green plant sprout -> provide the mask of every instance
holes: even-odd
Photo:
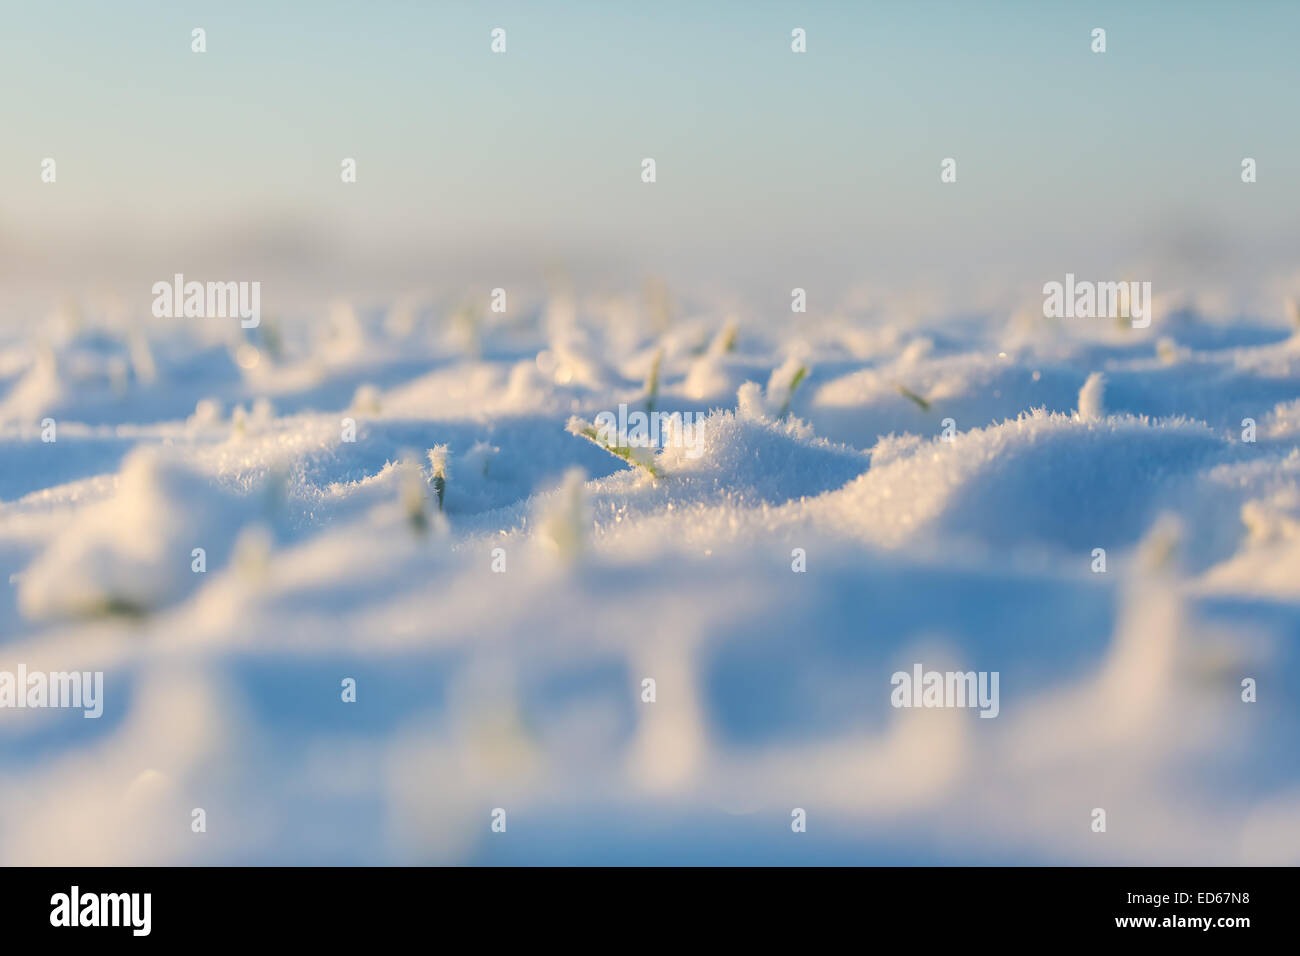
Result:
[[[709,346],[709,352],[716,355],[728,354],[735,350],[738,337],[738,327],[735,321],[728,321],[717,334]]]
[[[428,455],[432,473],[431,482],[437,498],[438,506],[440,512],[444,510],[444,498],[446,486],[446,468],[447,448],[446,444],[440,444],[429,450]]]
[[[569,418],[566,428],[572,435],[586,438],[594,444],[626,462],[643,470],[653,478],[661,478],[662,474],[655,465],[653,450],[646,447],[612,444],[603,437],[596,427],[576,416]]]
[[[923,411],[929,412],[932,406],[929,402],[917,393],[898,383],[895,383],[895,387],[899,394],[912,401]]]
[[[786,390],[785,398],[776,417],[778,420],[784,418],[789,412],[791,403],[796,390],[807,374],[808,370],[806,366],[802,365],[794,372],[789,385]]]
[[[432,521],[428,509],[428,501],[427,486],[417,461],[409,457],[405,457],[397,464],[397,475],[400,499],[407,522],[416,537],[422,537],[432,529]]]
[[[646,407],[647,414],[653,413],[659,392],[660,378],[660,369],[663,356],[663,350],[661,347],[655,354],[648,374],[645,387],[647,392]]]

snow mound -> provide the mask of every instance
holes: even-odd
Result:
[[[775,503],[817,495],[841,487],[866,470],[870,462],[866,453],[813,436],[810,426],[796,419],[776,421],[753,411],[746,412],[743,400],[740,412],[716,411],[694,425],[699,431],[696,448],[674,442],[670,433],[659,461],[672,482],[679,486],[677,497],[700,498],[712,491],[726,492],[730,497],[752,503]]]
[[[195,588],[203,575],[195,571],[195,549],[203,549],[203,566],[210,571],[226,561],[239,528],[257,515],[257,508],[248,500],[219,491],[200,473],[155,449],[146,447],[133,452],[124,462],[113,496],[86,508],[79,518],[53,539],[20,578],[18,598],[21,611],[31,619],[145,613],[175,601]]]
[[[926,441],[913,436],[883,439],[872,451],[872,469],[847,487],[811,507],[825,525],[881,545],[897,545],[921,535],[955,535],[993,546],[1020,544],[1059,546],[1072,550],[1132,543],[1142,532],[1170,489],[1169,482],[1194,473],[1198,462],[1223,444],[1205,425],[1181,421],[1153,422],[1128,416],[1089,421],[1037,410],[1001,424]]]

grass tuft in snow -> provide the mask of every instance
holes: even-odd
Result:
[[[466,304],[454,312],[452,318],[452,324],[466,354],[476,358],[482,354],[482,334],[484,314],[482,308],[475,304]]]
[[[406,460],[399,466],[400,472],[399,484],[402,506],[408,523],[415,535],[422,536],[429,532],[431,523],[425,482],[415,461]]]
[[[561,558],[569,562],[575,561],[584,551],[591,524],[591,517],[585,491],[585,476],[581,469],[574,468],[567,471],[556,497],[546,499],[537,517],[537,522],[541,538],[553,546]]]
[[[97,617],[112,618],[143,619],[149,612],[149,608],[142,604],[120,596],[108,596],[100,605],[87,609],[85,616],[92,619]]]
[[[915,403],[922,411],[929,412],[932,407],[929,401],[928,401],[918,394],[900,383],[895,383],[895,387],[899,394]]]
[[[381,411],[380,393],[377,387],[369,383],[359,386],[355,393],[351,403],[352,410],[365,414],[378,415]]]
[[[1138,554],[1141,567],[1149,571],[1162,572],[1174,570],[1182,547],[1184,535],[1181,523],[1177,517],[1171,514],[1163,514],[1157,519],[1139,544]]]
[[[800,364],[794,371],[783,391],[783,398],[774,418],[779,420],[785,418],[789,413],[792,400],[798,387],[808,374],[808,368],[804,365]],[[769,383],[769,394],[773,393],[771,383]]]
[[[231,565],[242,578],[253,583],[259,583],[265,581],[270,571],[273,541],[269,531],[264,527],[253,524],[242,529],[235,541],[232,551]]]
[[[448,451],[446,443],[432,447],[427,453],[431,468],[431,482],[436,495],[439,511],[444,511],[444,498],[446,487],[446,462]]]
[[[738,327],[735,321],[731,320],[726,323],[713,339],[708,347],[708,353],[715,356],[720,356],[734,352],[737,343],[738,333]]]
[[[462,460],[471,473],[477,473],[487,479],[490,475],[490,467],[493,457],[499,452],[499,448],[484,441],[476,441],[467,453],[463,456]]]
[[[649,447],[610,443],[594,425],[586,422],[577,416],[572,416],[566,426],[567,431],[576,436],[583,437],[615,456],[634,466],[643,470],[653,478],[659,479],[662,475],[655,463],[654,450]]]
[[[278,362],[282,360],[284,355],[283,342],[283,336],[280,330],[278,322],[274,316],[264,316],[261,320],[258,330],[258,336],[263,351],[271,361]]]
[[[737,391],[737,413],[740,418],[755,421],[761,421],[767,418],[761,387],[755,382],[744,382]]]
[[[660,370],[663,357],[663,349],[659,348],[654,357],[647,378],[645,387],[647,396],[646,401],[646,410],[647,414],[653,413],[655,404],[658,396],[660,384]]]

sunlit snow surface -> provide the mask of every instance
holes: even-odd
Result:
[[[77,710],[0,710],[0,863],[403,862],[1300,863],[1300,340],[1282,318],[1206,319],[1193,308],[1168,308],[1148,330],[1014,313],[931,320],[888,309],[769,319],[686,305],[658,328],[636,303],[551,299],[476,318],[431,305],[315,309],[244,331],[221,320],[109,319],[89,308],[0,325],[0,670],[104,671],[105,716],[89,721]],[[567,418],[645,406],[645,379],[660,349],[659,409],[708,413],[697,458],[668,449],[657,482],[564,429]],[[1000,714],[890,707],[890,676],[913,667],[1000,672]],[[784,371],[808,367],[784,420],[774,416]],[[446,445],[444,511],[438,511],[429,450]],[[792,809],[807,811],[807,833],[791,832]],[[1242,679],[1256,680],[1258,702],[1242,702]],[[493,809],[506,810],[506,833],[491,832]],[[1095,548],[1107,549],[1107,572],[1093,573]],[[207,572],[192,571],[193,548],[205,549]],[[206,833],[191,831],[193,809],[206,811]],[[657,700],[642,702],[642,679],[654,678]],[[1093,832],[1093,809],[1106,810],[1107,832]],[[344,679],[356,680],[357,702],[342,701]],[[55,421],[57,441],[42,441],[42,419]],[[588,479],[560,490],[573,467]]]

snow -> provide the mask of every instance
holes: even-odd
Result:
[[[265,318],[258,330],[91,310],[76,322],[0,321],[0,633],[0,670],[104,670],[104,717],[50,709],[0,709],[0,860],[6,863],[763,862],[1300,863],[1300,654],[1300,339],[1281,316],[1219,318],[1190,304],[1157,304],[1150,329],[1123,329],[1106,320],[1049,321],[1020,310],[916,316],[902,303],[789,321],[686,295],[672,323],[623,299],[558,294],[506,315],[435,308],[418,300],[328,305]],[[565,430],[567,421],[646,405],[646,379],[661,354],[656,412],[700,414],[698,447],[667,431],[654,477]],[[891,708],[889,675],[913,667],[1000,672],[1000,713]],[[808,833],[790,832],[794,807],[808,812]],[[489,828],[496,807],[508,811],[507,834]],[[1092,832],[1092,809],[1106,809],[1108,831]],[[1258,701],[1242,702],[1242,679],[1257,681]],[[206,810],[207,832],[190,831],[196,807]],[[344,679],[356,679],[356,703],[341,699]],[[57,422],[57,440],[42,441],[43,419]]]

